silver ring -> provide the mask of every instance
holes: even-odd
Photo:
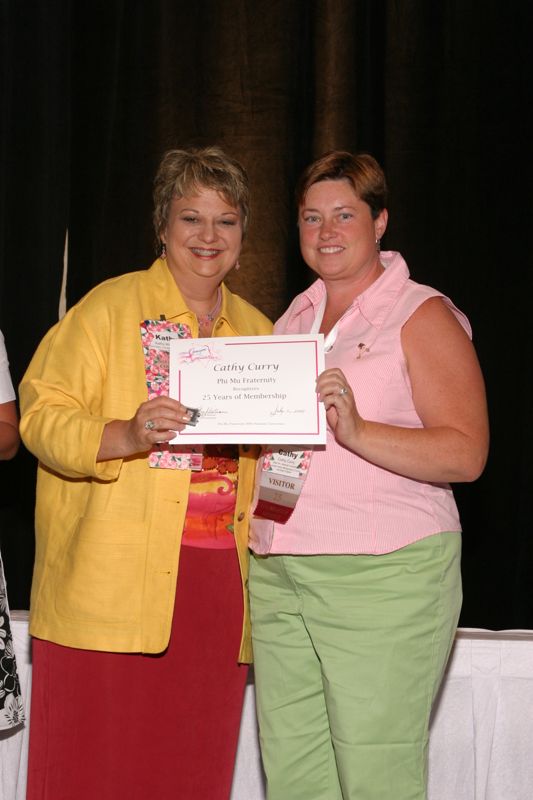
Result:
[[[145,429],[149,430],[153,430],[156,428],[156,424],[155,423],[152,419],[148,419],[144,424]]]
[[[346,387],[342,387],[339,391],[338,393],[339,395],[343,395],[348,393],[348,389]]]

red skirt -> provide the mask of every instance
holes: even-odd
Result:
[[[34,638],[28,787],[27,800],[177,800],[227,800],[230,793],[248,667],[237,664],[242,622],[242,589],[236,550],[208,550],[182,546],[179,575],[171,637],[168,649],[160,655],[122,654],[72,649]]]

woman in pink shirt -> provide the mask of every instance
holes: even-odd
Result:
[[[275,327],[277,333],[321,332],[325,335],[326,368],[317,381],[317,391],[326,408],[329,429],[326,447],[297,453],[294,475],[304,481],[300,496],[275,513],[276,520],[254,517],[251,536],[252,558],[250,589],[260,737],[270,800],[423,800],[426,796],[426,760],[430,712],[452,644],[461,605],[460,522],[449,483],[476,480],[485,465],[488,446],[488,426],[484,386],[467,318],[439,291],[412,281],[400,253],[379,251],[387,223],[385,176],[372,156],[335,151],[318,158],[302,175],[297,191],[300,244],[304,259],[320,278],[294,301]],[[286,454],[273,452],[266,461],[269,472],[286,471]]]

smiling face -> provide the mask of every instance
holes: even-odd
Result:
[[[382,210],[376,219],[372,218],[370,207],[358,197],[349,181],[345,178],[337,180],[324,180],[311,185],[305,195],[303,203],[299,210],[299,227],[301,252],[305,261],[326,283],[342,281],[350,288],[357,288],[357,293],[364,291],[384,270],[380,263],[376,243],[384,233],[387,222],[387,210]]]
[[[189,291],[206,283],[206,289],[218,285],[235,265],[240,252],[243,232],[241,210],[229,204],[220,193],[212,189],[201,188],[195,194],[173,199],[170,206],[167,225],[161,237],[166,246],[166,255],[167,263],[180,289]]]

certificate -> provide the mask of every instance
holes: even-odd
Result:
[[[170,372],[169,395],[190,408],[198,410],[195,423],[178,432],[172,443],[193,443],[324,444],[326,440],[326,419],[323,404],[319,403],[315,388],[316,377],[324,370],[323,334],[309,334],[195,339],[175,339],[170,342]]]

